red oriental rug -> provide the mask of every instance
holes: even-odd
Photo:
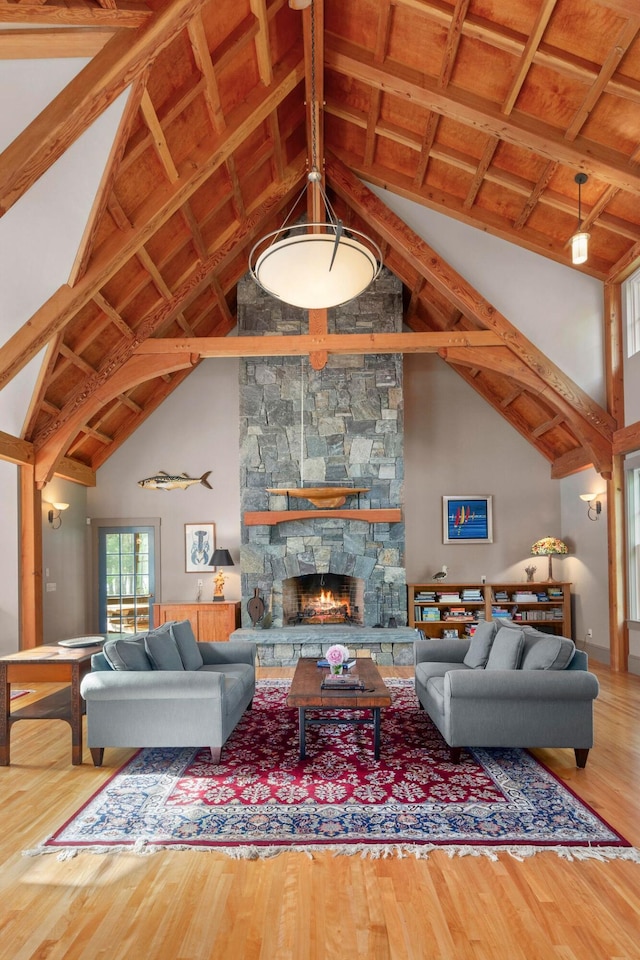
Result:
[[[527,751],[512,749],[464,751],[459,765],[450,762],[448,748],[426,714],[420,709],[410,680],[385,680],[393,695],[392,706],[383,712],[380,761],[374,761],[371,729],[360,726],[310,726],[307,736],[307,759],[299,761],[297,711],[286,707],[287,681],[259,681],[253,709],[247,712],[223,749],[221,764],[213,765],[208,749],[147,749],[140,751],[33,853],[57,852],[61,859],[80,851],[104,852],[132,849],[140,853],[167,848],[218,850],[235,857],[262,857],[288,850],[316,851],[322,849],[373,856],[412,854],[421,857],[440,847],[457,854],[495,854],[506,851],[519,858],[550,849],[567,858],[627,859],[640,861],[640,853]]]

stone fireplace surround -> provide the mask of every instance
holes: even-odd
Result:
[[[284,581],[309,574],[340,574],[363,581],[363,626],[342,628],[354,631],[380,626],[380,596],[386,597],[384,629],[390,617],[400,628],[407,623],[404,557],[404,523],[368,523],[366,509],[402,508],[404,470],[403,437],[402,355],[387,355],[330,355],[323,370],[314,370],[307,357],[259,357],[240,360],[240,483],[242,520],[241,569],[242,597],[250,598],[258,587],[274,630],[271,638],[263,631],[258,643],[275,644],[277,634],[303,629],[283,622]],[[329,312],[329,332],[390,332],[402,330],[401,283],[387,271],[361,297]],[[320,509],[318,517],[255,526],[244,523],[247,512],[292,510],[285,496],[269,493],[268,489],[306,486],[363,486],[369,491],[349,499],[346,506],[363,510],[363,519],[339,519]],[[262,291],[248,275],[238,284],[238,325],[242,335],[288,335],[308,332],[307,312],[279,302]],[[295,502],[295,509],[315,509],[304,499]],[[243,602],[243,628],[252,623]],[[329,630],[329,625],[315,627],[315,632]]]

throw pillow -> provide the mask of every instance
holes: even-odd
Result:
[[[168,629],[152,631],[145,639],[145,648],[154,670],[175,670],[184,671],[184,666],[170,625]]]
[[[198,643],[195,638],[190,621],[187,620],[173,623],[172,628],[172,632],[185,670],[197,670],[204,665],[204,661]]]
[[[465,665],[473,669],[481,669],[486,666],[497,629],[497,624],[493,621],[479,622],[471,639],[469,647],[463,661]]]
[[[518,668],[522,654],[524,643],[524,635],[522,631],[508,628],[498,629],[494,639],[486,666],[486,670],[513,670]]]
[[[105,642],[102,649],[105,658],[113,669],[119,671],[151,671],[153,668],[145,649],[145,640],[146,634],[141,634],[128,638],[109,639]]]
[[[571,639],[552,635],[543,635],[530,644],[523,654],[522,665],[522,670],[562,670],[566,668],[573,657],[575,650],[575,645]]]

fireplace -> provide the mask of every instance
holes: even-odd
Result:
[[[317,573],[288,578],[283,583],[283,626],[310,625],[324,625],[347,624],[353,626],[363,626],[364,582],[361,578],[346,575],[327,573]]]

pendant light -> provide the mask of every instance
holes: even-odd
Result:
[[[588,249],[589,233],[581,231],[582,220],[581,215],[581,188],[588,178],[587,174],[581,172],[575,175],[574,179],[578,186],[578,230],[571,238],[571,242],[572,264],[577,265],[587,262],[588,256]]]
[[[321,160],[318,156],[318,116],[316,84],[316,39],[315,2],[311,0],[311,153],[306,183],[281,227],[265,236],[254,245],[249,256],[249,271],[258,285],[276,299],[303,309],[325,309],[345,303],[359,296],[379,276],[382,266],[382,252],[376,243],[360,231],[346,227],[335,215],[322,184]],[[315,195],[313,209],[324,209],[325,222],[289,224],[294,212],[309,188]],[[297,7],[300,0],[289,4]]]

